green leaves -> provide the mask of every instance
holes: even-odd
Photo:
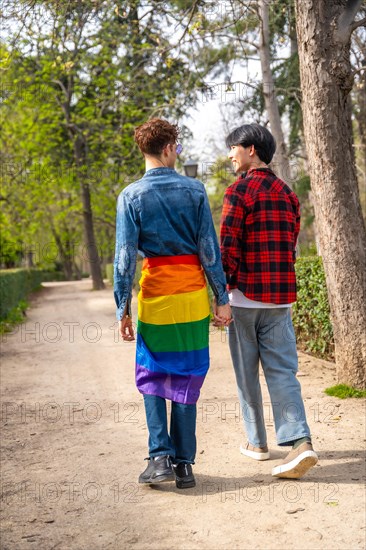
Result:
[[[301,349],[318,357],[331,360],[334,360],[334,347],[333,330],[330,318],[330,312],[324,271],[321,258],[317,256],[310,257],[300,257],[295,263],[298,290],[297,295],[297,301],[293,307],[293,321],[298,343]]]
[[[193,104],[199,75],[191,71],[188,58],[171,49],[171,25],[164,4],[154,2],[155,10],[147,11],[139,0],[130,0],[117,10],[112,0],[96,1],[64,3],[37,2],[32,10],[21,11],[13,1],[13,13],[7,12],[9,48],[2,48],[2,70],[8,85],[1,91],[1,138],[3,167],[2,184],[4,196],[0,221],[6,255],[2,258],[3,266],[18,265],[24,257],[24,248],[44,249],[50,243],[56,244],[59,253],[55,262],[76,264],[71,268],[76,272],[80,271],[84,259],[80,249],[83,233],[83,212],[80,196],[81,185],[87,185],[90,191],[98,251],[104,262],[111,261],[114,254],[114,227],[116,198],[120,190],[143,174],[143,160],[133,140],[134,127],[154,114],[176,120]],[[49,266],[49,257],[41,253],[34,258],[38,266]],[[70,242],[74,243],[72,257],[67,252]],[[18,34],[17,49],[11,45]]]

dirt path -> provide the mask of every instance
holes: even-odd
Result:
[[[145,464],[147,436],[142,399],[134,384],[134,344],[118,342],[111,289],[96,293],[90,291],[90,281],[69,283],[49,283],[36,298],[24,324],[2,341],[1,382],[2,407],[1,502],[1,548],[19,550],[31,548],[44,549],[209,549],[363,549],[366,541],[363,449],[365,445],[365,403],[361,400],[339,400],[323,395],[322,390],[334,382],[334,366],[301,354],[300,371],[304,397],[315,448],[320,452],[320,463],[301,481],[278,480],[271,477],[270,470],[286,452],[276,447],[267,391],[263,389],[272,460],[260,463],[245,458],[237,451],[244,438],[233,374],[225,334],[216,330],[211,335],[211,369],[204,385],[198,411],[198,451],[195,469],[197,488],[181,491],[169,482],[153,489],[139,486],[136,481]]]

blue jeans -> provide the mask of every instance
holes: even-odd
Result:
[[[290,445],[296,440],[306,436],[310,437],[310,431],[306,419],[300,384],[296,376],[298,361],[296,346],[296,341],[289,308],[280,308],[268,309],[232,307],[233,322],[229,327],[229,345],[235,372],[239,396],[248,442],[256,447],[263,447],[267,445],[267,440],[264,419],[262,397],[259,379],[259,359],[262,366],[269,391],[274,419],[277,440],[278,444],[283,446]]]
[[[171,411],[170,434],[168,432],[166,403],[165,399],[154,395],[143,394],[144,400],[147,423],[149,434],[149,456],[153,457],[161,455],[169,455],[172,459],[173,463],[188,463],[193,464],[196,452],[196,438],[195,434],[196,424],[196,404],[183,404],[171,401]]]

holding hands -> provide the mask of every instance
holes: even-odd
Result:
[[[221,305],[217,305],[215,297],[213,301],[214,326],[220,327],[221,326],[229,326],[232,321],[233,321],[232,317],[231,308],[229,304]]]

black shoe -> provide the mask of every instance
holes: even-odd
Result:
[[[174,470],[176,478],[176,487],[181,489],[195,487],[196,483],[192,470],[192,465],[185,463],[179,463],[174,466]]]
[[[153,484],[163,482],[170,481],[174,481],[175,478],[170,457],[166,455],[162,455],[164,456],[151,457],[147,459],[149,463],[147,467],[143,473],[139,477],[139,483]]]

